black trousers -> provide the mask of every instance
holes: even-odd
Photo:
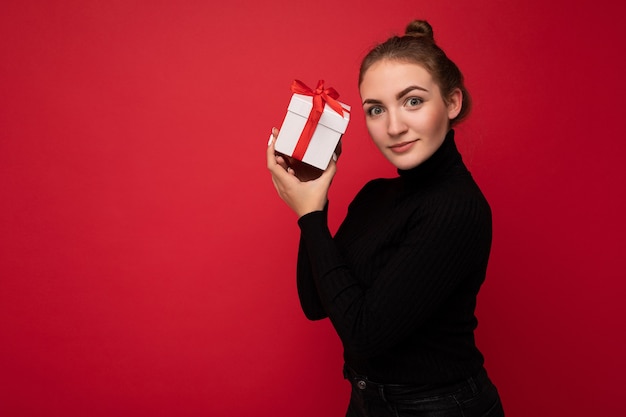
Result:
[[[484,369],[472,377],[457,383],[440,386],[417,386],[393,384],[380,384],[372,381],[365,376],[359,375],[347,367],[344,367],[344,376],[352,385],[351,400],[345,417],[503,417],[504,413],[497,389],[492,383]]]

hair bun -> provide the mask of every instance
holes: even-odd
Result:
[[[414,20],[407,25],[405,32],[406,36],[420,37],[424,37],[434,41],[434,36],[432,27],[427,21],[421,20]]]

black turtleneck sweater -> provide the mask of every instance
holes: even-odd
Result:
[[[366,184],[349,206],[347,215],[333,239],[327,225],[327,211],[318,211],[302,216],[298,221],[301,231],[297,274],[298,292],[304,313],[311,321],[329,317],[343,343],[345,363],[358,373],[382,383],[415,384],[446,383],[468,378],[483,366],[483,357],[475,345],[473,333],[477,323],[474,313],[478,291],[485,278],[491,242],[491,211],[486,200],[463,163],[454,141],[452,129],[438,150],[426,161],[411,170],[398,170],[399,177],[373,180]]]

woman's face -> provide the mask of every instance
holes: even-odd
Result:
[[[374,142],[385,157],[396,167],[404,170],[414,168],[429,158],[441,145],[449,128],[449,120],[457,116],[461,108],[462,94],[458,89],[454,91],[446,104],[437,85],[427,70],[417,64],[383,60],[372,65],[365,73],[360,86],[360,92],[368,130]]]

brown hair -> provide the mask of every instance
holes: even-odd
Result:
[[[359,76],[359,87],[365,74],[370,67],[377,62],[384,60],[397,61],[417,64],[425,68],[433,78],[434,82],[439,86],[444,102],[448,103],[448,99],[453,91],[458,88],[462,93],[462,107],[459,114],[455,118],[450,120],[450,126],[457,124],[469,114],[471,107],[471,97],[464,84],[464,77],[455,63],[449,59],[443,50],[434,41],[433,29],[427,21],[419,20],[414,20],[407,25],[404,36],[394,36],[376,46],[366,55],[361,64]]]

